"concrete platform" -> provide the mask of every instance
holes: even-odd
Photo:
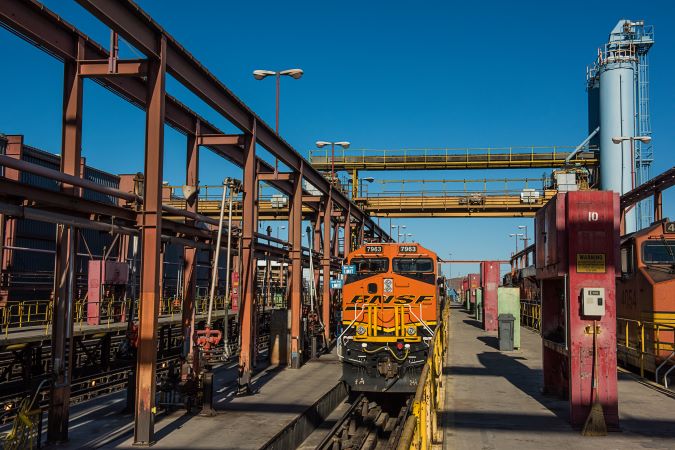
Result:
[[[264,370],[254,377],[253,386],[257,391],[253,396],[235,397],[236,373],[236,363],[217,371],[215,388],[218,392],[215,403],[218,414],[214,417],[201,417],[197,415],[186,415],[184,411],[159,416],[155,427],[157,442],[152,448],[169,449],[258,449],[304,412],[337,384],[341,375],[339,362],[334,352],[306,364],[298,370],[271,368]],[[110,449],[133,449],[132,418],[129,414],[121,415],[115,411],[119,406],[107,407],[100,403],[90,406],[92,413],[88,414],[79,407],[72,413],[76,418],[71,424],[71,442],[56,448],[83,449],[99,448]],[[119,396],[112,396],[106,402],[121,405]]]
[[[566,401],[541,394],[542,382],[541,340],[537,333],[522,328],[521,349],[513,352],[499,352],[496,334],[482,331],[476,321],[461,309],[455,307],[451,314],[449,351],[445,369],[446,377],[446,404],[440,420],[444,429],[444,449],[461,449],[577,449],[675,449],[675,398],[639,382],[631,374],[619,372],[619,407],[621,432],[614,432],[605,437],[583,437],[568,424],[568,409]]]

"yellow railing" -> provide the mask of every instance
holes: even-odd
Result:
[[[540,303],[525,301],[521,301],[521,325],[536,330],[541,330],[541,305]]]
[[[646,370],[653,371],[661,361],[664,361],[675,352],[675,326],[667,324],[651,321],[644,321],[622,318],[617,318],[617,346],[624,349],[633,354],[637,357],[637,365],[640,370],[640,375],[644,378]],[[647,366],[647,360],[654,361],[654,366],[651,367]],[[671,359],[671,364],[675,364],[675,360]]]
[[[441,440],[440,430],[438,426],[438,413],[443,407],[444,394],[442,386],[443,369],[448,340],[448,325],[450,309],[446,307],[443,312],[441,320],[434,337],[432,351],[423,369],[409,415],[406,420],[398,446],[398,450],[405,450],[409,449],[422,450],[431,449],[433,444],[438,444]]]
[[[29,327],[41,327],[47,334],[52,323],[53,311],[53,302],[49,300],[32,300],[18,302],[7,305],[1,309],[0,326],[0,333],[6,337],[10,332],[25,329]],[[109,326],[120,321],[128,316],[132,303],[130,299],[105,298],[100,302],[98,319],[100,324]],[[172,318],[180,317],[183,309],[183,302],[181,298],[175,297],[164,297],[160,302],[160,316],[168,316]],[[79,299],[74,302],[73,313],[73,321],[80,329],[87,324],[88,317],[87,300]],[[198,297],[195,301],[195,314],[200,315],[206,314],[208,309],[208,298]],[[224,295],[214,298],[214,311],[224,310],[225,304]],[[137,305],[134,301],[134,317],[137,317]]]

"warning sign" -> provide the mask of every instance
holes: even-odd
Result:
[[[577,273],[606,273],[606,267],[605,254],[576,254],[576,267]]]

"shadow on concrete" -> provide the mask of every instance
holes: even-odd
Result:
[[[567,421],[555,416],[536,414],[529,414],[525,412],[491,411],[479,411],[455,410],[440,412],[440,419],[451,428],[507,430],[534,433],[575,433],[579,431],[572,428]],[[643,436],[650,438],[675,438],[675,420],[654,419],[622,418],[620,432]],[[598,448],[604,448],[599,437]]]
[[[566,423],[569,417],[568,406],[567,401],[551,396],[546,396],[542,394],[543,384],[543,373],[541,369],[532,369],[519,361],[522,357],[509,355],[499,352],[484,352],[477,355],[479,361],[485,368],[487,375],[497,376],[501,376],[508,380],[511,384],[523,392],[537,401],[552,412]]]
[[[494,336],[478,336],[477,339],[493,349],[499,350],[499,341],[498,337]]]
[[[462,321],[464,322],[462,323],[473,326],[481,330],[483,329],[482,323],[474,319],[466,319]]]

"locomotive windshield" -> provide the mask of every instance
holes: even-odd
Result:
[[[644,264],[675,264],[675,240],[664,240],[658,241],[652,241],[644,242],[642,248],[642,256]]]
[[[370,258],[356,257],[351,260],[350,264],[356,266],[356,273],[347,275],[345,283],[348,284],[382,273],[386,273],[389,268],[389,259],[385,258]]]
[[[397,273],[429,273],[434,271],[434,261],[430,258],[393,258],[393,271]]]
[[[356,266],[356,271],[358,274],[367,273],[384,273],[388,271],[389,261],[387,258],[353,258],[351,262],[352,265]]]

